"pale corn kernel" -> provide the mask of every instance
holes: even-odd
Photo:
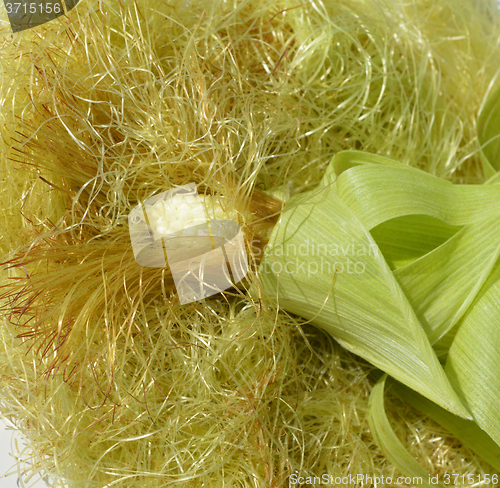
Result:
[[[214,197],[210,196],[201,196],[197,198],[193,195],[178,195],[166,201],[160,199],[152,205],[146,208],[150,225],[153,230],[153,238],[156,240],[167,234],[172,234],[185,229],[191,227],[206,223],[209,220],[231,220],[238,221],[236,211],[225,211],[218,200]],[[204,208],[203,212],[200,212],[200,202]]]

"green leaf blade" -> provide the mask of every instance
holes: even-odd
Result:
[[[463,417],[470,417],[449,382],[415,313],[369,232],[330,186],[290,199],[260,264],[260,274],[263,284],[269,295],[276,296],[282,308],[303,317],[332,334],[343,346],[449,410]],[[330,251],[328,255],[317,253],[318,248]]]
[[[384,397],[385,386],[387,375],[383,375],[372,389],[369,400],[368,420],[372,434],[377,444],[385,455],[395,466],[401,473],[408,477],[416,478],[419,480],[418,485],[426,487],[437,486],[442,488],[442,485],[430,484],[430,475],[409,453],[394,432],[385,412]]]
[[[450,348],[445,369],[450,379],[459,393],[464,403],[468,405],[477,423],[500,446],[500,261],[497,261],[494,269],[462,321]]]

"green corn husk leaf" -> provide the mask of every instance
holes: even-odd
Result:
[[[419,486],[428,487],[433,487],[437,486],[442,488],[442,485],[438,485],[429,483],[429,473],[422,467],[418,463],[405,448],[394,432],[385,412],[384,398],[385,386],[387,374],[384,374],[372,389],[369,400],[368,419],[371,432],[378,446],[386,456],[405,477],[418,478],[415,483]]]
[[[336,183],[327,184],[331,175],[327,172],[324,179],[325,185],[314,191],[295,196],[289,200],[266,249],[260,268],[263,283],[269,294],[276,295],[281,308],[303,317],[332,334],[342,345],[453,413],[467,418],[471,416],[462,404],[449,382],[424,330],[404,292],[365,225],[339,196]],[[403,215],[411,213],[411,200],[400,199],[401,205]],[[408,178],[421,173],[416,170],[408,170]],[[405,168],[387,166],[398,172]],[[363,165],[350,170],[364,170]],[[439,185],[440,179],[430,178]]]
[[[395,270],[411,263],[425,255],[444,243],[462,229],[462,226],[453,226],[446,224],[438,219],[424,215],[410,215],[389,220],[377,226],[371,230],[371,233],[377,243],[390,267]]]
[[[447,373],[463,401],[469,408],[472,413],[477,424],[490,435],[495,442],[500,445],[500,262],[497,262],[493,271],[464,317],[462,321],[450,348],[445,368]]]
[[[408,386],[456,415],[470,418],[470,414],[458,398],[431,346],[456,326],[473,303],[481,288],[488,279],[500,254],[499,216],[500,187],[496,185],[456,185],[382,157],[354,151],[347,151],[338,154],[327,170],[318,190],[293,197],[288,203],[266,249],[260,270],[266,291],[277,296],[282,308],[305,318],[329,332],[348,349],[362,357]]]
[[[419,170],[388,159],[357,151],[345,151],[337,155],[322,180],[326,184],[335,182],[339,197],[369,230],[382,223],[395,218],[410,215],[426,215],[440,220],[449,225],[460,226],[478,221],[488,215],[494,215],[500,212],[499,206],[500,188],[496,185],[456,185]],[[339,168],[335,179],[335,165]]]
[[[500,471],[500,446],[494,442],[490,436],[477,425],[474,421],[468,420],[455,416],[412,390],[397,382],[389,378],[388,385],[399,397],[425,414],[444,427],[470,449],[495,469]]]
[[[497,258],[494,267],[486,281],[478,280],[482,287],[455,330],[455,334],[450,339],[451,344],[445,368],[448,375],[463,401],[472,413],[477,424],[490,435],[495,442],[500,445],[500,262]],[[478,134],[482,149],[481,155],[487,175],[500,168],[500,85],[487,100],[478,119]],[[498,172],[488,182],[485,188],[498,188]],[[491,220],[491,228],[500,227],[500,218]],[[480,244],[474,247],[476,254],[483,252]]]
[[[395,275],[419,318],[432,344],[438,341],[456,324],[466,311],[489,275],[500,254],[500,217],[495,215],[464,226],[459,232],[443,244],[418,260],[395,271]]]
[[[371,164],[360,167],[358,153],[341,153],[342,170],[348,169],[351,158],[356,158],[357,167],[349,172],[342,172],[337,182],[351,208],[357,209],[367,227],[372,227],[375,221],[377,231],[372,234],[375,239],[398,244],[400,248],[420,255],[417,259],[396,270],[394,274],[414,309],[432,344],[436,342],[454,326],[465,312],[489,274],[500,253],[500,231],[498,211],[494,206],[500,195],[499,187],[487,187],[480,185],[458,186],[411,168],[395,165],[393,161],[386,167]],[[383,195],[379,200],[381,206],[376,209],[366,203],[371,199]],[[407,201],[406,205],[390,205],[391,194],[397,202]],[[394,262],[393,249],[389,248],[385,257]],[[475,200],[484,204],[484,212],[480,217],[479,212],[482,208],[474,205]],[[362,155],[363,159],[368,162],[374,161],[369,155]],[[430,245],[443,240],[433,251]],[[460,225],[464,225],[459,231],[451,235]],[[396,180],[398,189],[391,191]],[[375,162],[384,163],[379,156]],[[443,205],[441,199],[449,205]]]

